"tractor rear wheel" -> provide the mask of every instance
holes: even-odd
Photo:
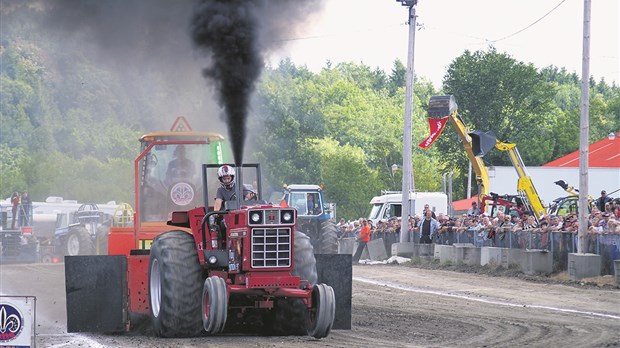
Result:
[[[316,262],[312,245],[309,237],[305,234],[299,231],[295,231],[294,248],[294,268],[293,275],[300,276],[301,280],[307,280],[311,287],[318,282],[318,278],[316,267]]]
[[[75,226],[70,229],[65,242],[65,255],[71,256],[84,255],[93,255],[93,245],[90,234],[86,228],[82,226]]]
[[[202,319],[204,330],[210,334],[216,334],[222,332],[224,329],[227,318],[228,303],[226,283],[221,277],[213,276],[205,279],[202,295]]]
[[[319,238],[320,240],[320,249],[315,253],[328,254],[338,254],[338,244],[337,229],[334,223],[330,220],[326,220],[321,223],[321,233]]]
[[[109,225],[102,225],[97,228],[97,236],[95,248],[95,251],[97,255],[107,255],[108,253],[108,238],[110,227]]]
[[[318,339],[328,336],[331,330],[335,316],[335,295],[332,287],[325,284],[318,284],[314,286],[312,294],[312,302],[313,306],[309,314],[308,329],[308,335],[312,336]]]
[[[150,309],[155,334],[162,337],[190,337],[199,335],[202,331],[201,300],[201,292],[203,284],[202,271],[193,237],[188,233],[178,230],[174,230],[162,234],[155,238],[151,247],[149,265],[149,287]]]

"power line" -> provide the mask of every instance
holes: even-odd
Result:
[[[526,27],[514,33],[504,37],[494,40],[489,41],[490,43],[494,43],[500,41],[510,38],[528,29],[536,24],[553,12],[561,5],[567,0],[562,0],[561,2],[548,12],[540,18],[532,23]]]

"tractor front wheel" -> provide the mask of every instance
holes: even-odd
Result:
[[[161,337],[190,337],[199,335],[202,331],[201,310],[201,297],[203,282],[201,265],[200,265],[193,236],[183,231],[177,230],[164,233],[155,238],[151,247],[149,263],[149,287],[150,309],[155,334]]]
[[[227,290],[225,282],[222,278],[215,276],[206,278],[204,285],[202,296],[202,318],[204,330],[210,334],[216,334],[222,332],[224,329],[227,318],[228,301],[227,294]]]
[[[84,255],[93,255],[93,245],[90,234],[86,228],[82,226],[71,227],[65,241],[65,255],[71,256]]]
[[[332,287],[325,284],[318,284],[313,287],[312,298],[312,308],[309,314],[308,331],[308,335],[312,336],[318,339],[323,338],[328,336],[331,330],[335,316],[335,295]]]

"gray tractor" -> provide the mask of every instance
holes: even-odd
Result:
[[[285,186],[283,199],[289,206],[297,209],[298,213],[297,226],[297,230],[304,233],[310,238],[315,254],[337,254],[338,250],[337,229],[328,210],[328,205],[324,199],[322,187],[318,185],[306,184],[293,184]]]

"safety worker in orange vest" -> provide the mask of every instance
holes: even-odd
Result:
[[[355,254],[352,259],[354,263],[358,263],[362,253],[365,248],[366,248],[367,244],[370,240],[371,233],[370,226],[367,220],[363,218],[362,223],[362,227],[359,232],[358,237],[358,246]]]

